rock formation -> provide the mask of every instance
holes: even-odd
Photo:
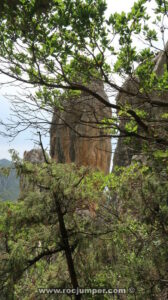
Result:
[[[31,162],[33,164],[39,164],[45,162],[43,153],[41,149],[33,149],[29,151],[25,151],[24,154],[23,160],[29,162]],[[28,177],[27,179],[25,175],[21,175],[20,180],[20,197],[18,198],[21,198],[24,193],[27,193],[27,191],[34,190],[35,187],[37,189],[36,184],[33,184],[33,182],[29,182]]]
[[[26,161],[37,164],[40,163],[44,162],[44,157],[43,153],[41,149],[33,149],[29,151],[25,151],[24,154],[24,161]]]
[[[150,121],[150,125],[152,125],[151,121],[153,118],[153,126],[156,126],[156,124],[159,124],[160,117],[165,111],[164,107],[155,106],[150,104],[150,101],[147,103],[142,97],[138,96],[139,86],[138,82],[136,78],[128,78],[123,85],[124,90],[128,91],[128,94],[121,92],[119,92],[116,99],[116,103],[121,105],[126,104],[130,105],[134,109],[138,108],[143,110],[148,113],[148,120]],[[118,141],[114,156],[113,167],[118,166],[126,166],[130,164],[133,155],[141,155],[142,140],[138,139],[134,139],[132,143],[126,143],[126,138],[119,138]],[[164,51],[160,51],[155,58],[154,63],[155,63],[154,70],[157,76],[163,75],[165,65],[168,66],[168,43],[167,43]],[[168,102],[168,92],[163,91],[161,92],[154,91],[149,95],[149,99],[157,101]],[[124,128],[127,121],[124,117],[120,117],[120,128]],[[163,137],[166,131],[162,122],[162,129],[160,135]],[[129,96],[129,92],[136,94],[136,96]],[[165,122],[165,128],[167,125]]]
[[[91,96],[84,92],[81,92],[81,95],[64,101],[64,111],[59,111],[56,107],[54,111],[50,133],[50,151],[51,157],[59,163],[69,163],[73,162],[80,166],[89,166],[102,171],[106,174],[109,172],[111,157],[111,142],[110,138],[104,137],[104,129],[100,127],[100,122],[105,118],[111,117],[111,109],[107,107],[92,96]],[[89,86],[89,87],[96,92],[104,97],[108,102],[108,99],[105,93],[102,81],[93,81]]]

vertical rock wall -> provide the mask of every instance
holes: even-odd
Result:
[[[97,125],[105,118],[111,117],[111,109],[107,107],[92,96],[91,96],[86,93],[82,92],[80,96],[69,99],[64,101],[64,111],[60,112],[56,107],[54,111],[50,133],[50,151],[51,157],[59,163],[71,163],[73,162],[80,166],[89,166],[102,171],[106,174],[109,172],[111,157],[111,139],[104,136],[104,130]],[[93,81],[90,87],[97,93],[103,96],[108,102],[108,99],[105,93],[103,83],[100,81]]]
[[[139,87],[138,82],[136,78],[128,78],[123,85],[123,89],[127,91],[136,94],[137,92],[137,96],[131,96],[128,94],[121,92],[119,92],[116,99],[116,103],[120,105],[126,104],[130,105],[133,109],[137,108],[141,110],[142,109],[148,113],[148,119],[151,126],[152,124],[151,120],[154,120],[153,125],[159,124],[160,117],[165,111],[166,113],[166,108],[152,105],[148,103],[143,99],[138,96]],[[130,164],[133,155],[140,155],[142,147],[142,139],[133,139],[133,143],[126,143],[126,138],[119,138],[118,141],[114,156],[113,167],[118,166],[126,166]],[[157,76],[163,75],[165,65],[168,69],[168,43],[167,43],[164,51],[159,52],[155,59],[155,65],[154,70]],[[168,92],[160,92],[154,91],[149,95],[149,99],[154,100],[165,102],[168,101]],[[124,117],[120,117],[120,127],[124,129],[127,121]],[[166,132],[164,132],[164,125],[162,122],[162,131],[159,133],[162,138]],[[165,131],[167,127],[165,123]]]

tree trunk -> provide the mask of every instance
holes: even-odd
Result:
[[[71,283],[73,288],[76,289],[79,287],[77,277],[75,270],[74,263],[73,261],[71,247],[70,247],[68,235],[64,220],[63,214],[61,208],[59,201],[56,195],[54,195],[55,202],[57,211],[58,218],[60,231],[63,244],[66,258],[67,263],[70,277],[71,279]],[[81,295],[75,295],[75,299],[78,300],[82,299],[81,298]]]

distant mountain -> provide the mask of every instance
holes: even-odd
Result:
[[[19,178],[16,177],[16,171],[13,166],[10,172],[9,176],[7,177],[1,174],[0,175],[0,199],[4,201],[9,200],[13,201],[17,200],[17,199],[19,195]],[[12,167],[12,162],[6,159],[1,159],[0,162],[0,167]]]

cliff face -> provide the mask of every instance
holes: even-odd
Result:
[[[157,124],[159,124],[160,117],[165,111],[164,107],[155,106],[150,104],[150,101],[147,103],[142,97],[138,96],[139,86],[138,82],[136,78],[131,78],[133,79],[128,78],[123,85],[123,89],[127,91],[138,95],[134,96],[131,96],[128,94],[121,92],[119,92],[116,99],[116,103],[121,105],[123,104],[127,104],[133,109],[141,109],[145,111],[148,115],[148,120],[152,126],[152,119],[153,121],[153,125],[157,131]],[[142,139],[133,140],[133,143],[126,143],[125,138],[119,138],[118,141],[114,156],[113,167],[118,166],[126,166],[130,164],[133,155],[140,155],[142,147]],[[164,72],[164,67],[168,65],[168,44],[167,42],[164,53],[162,50],[156,57],[155,62],[154,71],[157,76],[162,76]],[[160,92],[154,91],[149,95],[149,99],[157,101],[168,102],[168,92]],[[127,121],[124,117],[121,117],[119,127],[124,128]],[[162,122],[162,129],[159,136],[163,137],[166,132],[167,125],[165,122],[165,128]]]
[[[69,99],[64,101],[64,112],[59,112],[56,107],[54,111],[50,133],[50,151],[51,157],[59,163],[69,163],[73,162],[80,166],[89,166],[102,171],[107,174],[109,171],[111,159],[111,139],[103,137],[105,131],[96,125],[105,118],[111,117],[111,110],[103,105],[94,97],[82,92],[80,96]],[[97,93],[101,95],[108,100],[104,90],[103,83],[100,81],[95,81],[89,86]]]

